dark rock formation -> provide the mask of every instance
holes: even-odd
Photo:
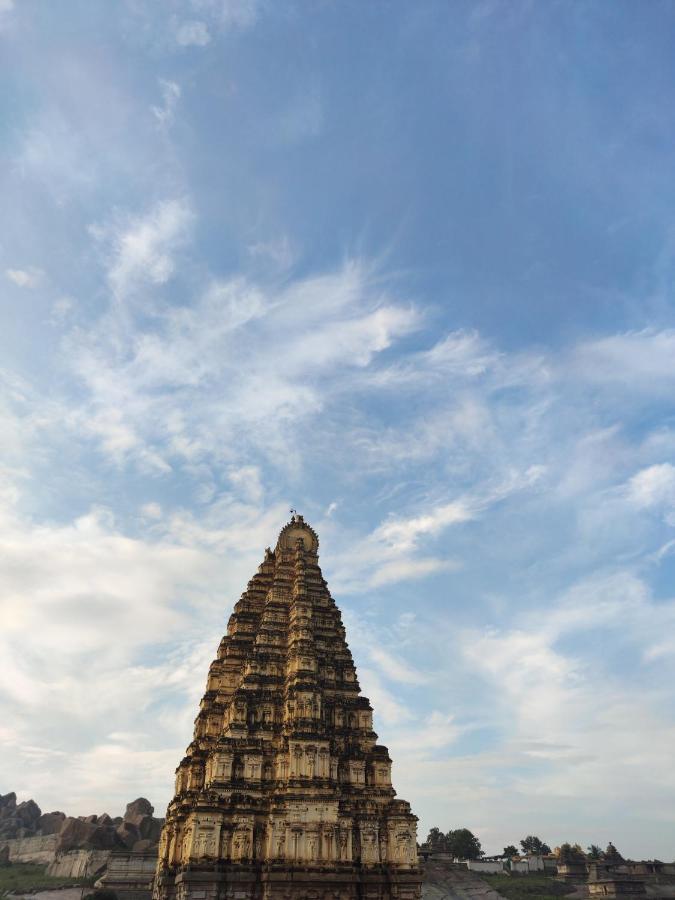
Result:
[[[40,807],[31,799],[19,804],[16,808],[16,815],[21,823],[22,827],[32,834],[37,830],[37,823],[42,814]]]
[[[0,797],[0,837],[9,839],[34,835],[37,830],[37,823],[41,816],[41,811],[38,805],[32,800],[25,801],[16,805],[16,793],[12,792]]]
[[[58,811],[54,811],[49,813],[45,813],[41,815],[37,822],[37,833],[44,835],[53,834],[59,832],[66,817],[65,813]]]
[[[125,821],[138,825],[144,817],[148,816],[152,817],[154,810],[154,806],[146,799],[141,797],[127,804],[126,810],[124,816]]]
[[[130,822],[124,822],[116,828],[116,833],[122,845],[127,848],[131,849],[135,843],[141,839],[141,835],[137,826]]]
[[[144,850],[157,844],[164,820],[153,818],[154,807],[146,798],[138,798],[127,805],[124,817],[112,817],[106,813],[74,817],[58,811],[43,814],[35,801],[31,799],[17,805],[15,792],[0,796],[0,847],[5,840],[42,835],[57,834],[56,851],[60,852],[83,849],[92,850],[130,849],[140,842]]]
[[[126,846],[131,848],[140,841],[149,841],[149,847],[159,842],[163,820],[153,818],[154,806],[146,799],[141,797],[127,805],[123,824],[117,830],[124,841]]]
[[[58,835],[56,851],[60,852],[77,849],[96,849],[103,850],[114,849],[124,845],[119,839],[113,826],[101,825],[95,822],[83,821],[79,818],[67,817]]]

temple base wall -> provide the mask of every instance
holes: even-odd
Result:
[[[185,871],[176,875],[160,874],[155,881],[153,900],[420,900],[422,875],[417,871],[399,872],[358,869],[318,872],[305,869],[262,869],[239,867],[221,871]]]

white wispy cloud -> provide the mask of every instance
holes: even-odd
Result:
[[[640,508],[650,508],[655,507],[670,508],[675,507],[675,466],[669,463],[661,463],[649,466],[634,474],[630,479],[627,485],[627,495],[629,500]]]
[[[174,120],[176,108],[181,95],[181,90],[180,86],[177,82],[165,79],[159,79],[159,84],[162,97],[162,105],[158,106],[152,105],[151,111],[161,126],[170,126]]]
[[[581,342],[573,354],[574,363],[583,377],[593,382],[603,382],[622,385],[633,390],[657,389],[672,384],[675,379],[675,329],[648,329],[609,336],[591,341]]]
[[[198,7],[210,9],[217,18],[222,27],[244,29],[254,25],[258,17],[261,5],[259,0],[198,0]]]
[[[392,518],[380,525],[374,534],[375,540],[381,540],[396,552],[410,550],[425,536],[433,537],[449,526],[468,521],[477,515],[477,508],[466,499],[460,499],[437,507],[425,514],[406,519]]]
[[[90,226],[90,232],[104,247],[108,261],[107,276],[114,296],[120,300],[144,284],[165,284],[175,272],[176,254],[187,242],[193,219],[193,215],[188,202],[179,198],[160,203],[145,214],[123,217],[113,224]]]
[[[648,856],[656,848],[641,836],[638,821],[648,822],[652,805],[673,794],[675,788],[664,750],[675,734],[675,722],[664,711],[671,701],[670,675],[675,660],[670,639],[675,608],[674,602],[655,602],[646,583],[632,571],[618,571],[582,579],[530,616],[521,612],[505,627],[457,628],[449,622],[416,621],[414,629],[425,642],[424,657],[435,666],[434,683],[447,684],[454,717],[438,712],[438,751],[433,751],[433,742],[401,740],[386,721],[381,738],[392,745],[398,789],[412,796],[424,797],[426,827],[449,821],[474,825],[484,842],[497,848],[511,841],[509,835],[533,829],[557,844],[573,834],[588,844],[596,833],[607,835],[611,817],[614,837]],[[611,665],[612,653],[641,654],[646,665],[660,667],[658,677],[653,669],[634,672],[634,682],[627,683],[620,669]],[[493,737],[479,749],[468,752],[461,744],[462,739],[487,728]],[[591,791],[603,801],[597,815],[579,816],[578,810]],[[495,790],[513,812],[507,821],[493,815]],[[632,822],[619,821],[627,795],[633,811]]]
[[[429,676],[419,671],[401,658],[400,653],[395,653],[389,652],[382,647],[375,646],[371,648],[370,653],[371,658],[387,677],[391,680],[416,685],[429,683],[430,678]]]
[[[21,288],[33,288],[39,285],[42,279],[44,273],[39,269],[33,268],[23,269],[7,268],[5,272],[6,277],[17,286]]]
[[[211,37],[206,23],[199,20],[189,20],[175,24],[175,42],[181,46],[194,46],[203,47],[210,43]]]
[[[14,0],[0,0],[0,29],[3,29],[7,27],[10,21],[10,17],[15,8]]]
[[[299,462],[297,455],[282,449],[304,421],[318,413],[331,392],[335,373],[368,367],[377,355],[420,326],[417,310],[382,295],[380,288],[372,285],[368,271],[354,262],[333,273],[296,281],[276,289],[263,288],[242,278],[211,282],[189,305],[154,307],[150,327],[146,326],[150,305],[127,306],[122,316],[114,306],[91,331],[75,330],[68,340],[68,354],[89,392],[90,404],[74,414],[78,426],[99,437],[101,449],[118,463],[130,459],[166,471],[171,464],[241,457],[248,446],[275,458],[277,465]],[[146,282],[160,285],[169,279],[191,223],[188,206],[172,202],[122,226],[96,232],[97,239],[107,243],[107,276],[116,299],[130,297]],[[284,354],[267,352],[284,333]]]
[[[250,244],[247,249],[249,254],[254,260],[268,262],[282,270],[287,270],[293,265],[297,258],[297,251],[287,234],[280,237],[262,241],[257,241]]]

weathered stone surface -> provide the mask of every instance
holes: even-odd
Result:
[[[16,816],[8,816],[0,821],[0,839],[11,839],[17,837],[19,832],[19,821]]]
[[[109,850],[124,844],[119,838],[116,830],[111,827],[71,817],[66,818],[58,835],[56,851],[61,852],[78,849],[92,849]]]
[[[391,761],[386,747],[376,743],[370,701],[362,696],[340,616],[318,566],[318,537],[300,516],[295,515],[281,533],[274,551],[269,550],[234,610],[208,677],[207,686],[195,723],[194,738],[176,772],[176,796],[169,806],[161,839],[154,900],[213,900],[230,897],[270,900],[308,898],[339,900],[418,900],[422,878],[417,865],[416,820],[407,802],[396,799],[391,782]]]
[[[152,840],[146,839],[141,839],[134,844],[132,849],[136,853],[145,853],[150,851],[156,846],[157,842]]]
[[[157,819],[151,816],[144,816],[141,820],[137,827],[139,831],[141,839],[147,840],[152,844],[157,844],[160,839],[163,824],[163,820]]]
[[[112,819],[107,813],[103,813],[98,819],[98,825],[105,825],[110,826],[114,824]]]
[[[10,852],[10,862],[29,862],[47,865],[54,859],[57,838],[57,834],[17,838],[7,841]]]
[[[11,792],[5,795],[0,795],[0,819],[4,818],[16,809],[16,796],[15,792]]]
[[[159,842],[163,821],[153,817],[154,807],[147,799],[141,797],[128,804],[125,812],[123,825],[117,830],[126,847],[130,848],[140,841],[148,841],[148,847]]]
[[[0,795],[0,838],[11,838],[16,837],[19,825],[19,821],[16,815],[16,794],[12,792],[5,795]]]
[[[78,848],[84,845],[95,828],[78,818],[71,817],[67,817],[64,821],[58,835],[56,848],[57,852],[62,852]]]
[[[131,849],[135,843],[141,840],[141,835],[137,826],[130,822],[124,822],[115,829],[121,846],[126,848]]]
[[[44,835],[48,835],[56,833],[60,830],[66,818],[65,813],[58,811],[54,811],[49,813],[45,813],[41,815],[37,822],[37,829],[40,834]]]
[[[0,838],[9,839],[27,837],[34,835],[37,829],[37,822],[41,815],[40,809],[32,799],[16,805],[16,793],[12,792],[0,797]]]
[[[9,846],[6,844],[0,847],[0,866],[6,866],[10,864],[10,851]]]
[[[35,829],[36,825],[42,814],[39,806],[31,799],[19,804],[16,808],[16,814],[19,819],[26,828]]]
[[[154,810],[154,806],[146,799],[141,797],[127,804],[124,816],[124,820],[138,826],[144,818],[148,816],[152,817]]]
[[[110,850],[93,850],[77,849],[57,854],[46,870],[49,876],[64,878],[88,878],[96,876],[104,872],[111,854]]]
[[[135,851],[117,851],[112,853],[105,874],[96,882],[95,887],[114,891],[121,900],[149,900],[151,893],[152,881],[157,862],[156,851]]]

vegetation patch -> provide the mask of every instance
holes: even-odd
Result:
[[[13,863],[6,866],[0,867],[0,898],[12,893],[28,893],[37,890],[46,890],[69,886],[85,886],[93,884],[94,879],[53,877],[46,874],[45,866],[32,863]]]

